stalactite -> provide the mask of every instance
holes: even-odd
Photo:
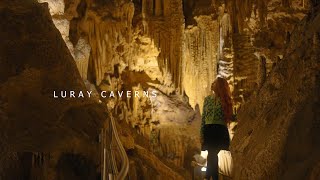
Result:
[[[256,14],[258,14],[260,23],[260,26],[264,26],[266,21],[267,13],[268,13],[267,8],[268,0],[233,0],[229,2],[227,0],[226,4],[227,10],[230,13],[232,21],[232,25],[234,29],[235,32],[241,32],[243,29],[247,20],[251,18],[253,12],[256,16]]]
[[[163,75],[171,75],[172,79],[171,78],[172,85],[178,89],[181,85],[181,70],[182,42],[182,35],[184,25],[183,23],[182,2],[177,0],[172,1],[162,0],[155,1],[156,5],[154,7],[157,13],[149,12],[145,18],[145,23],[147,26],[148,31],[147,35],[153,39],[154,43],[158,48],[160,52],[158,59],[158,63]],[[150,6],[154,3],[147,1],[145,6]],[[163,19],[159,19],[158,15],[163,15]],[[181,90],[179,92],[181,95]]]
[[[164,0],[155,0],[155,4],[154,5],[155,7],[154,12],[155,16],[161,16],[163,11],[162,6],[162,1]]]
[[[181,75],[182,79],[182,86],[185,93],[189,98],[189,102],[192,107],[196,107],[197,103],[202,111],[203,100],[206,95],[210,92],[210,86],[217,74],[216,65],[218,61],[217,58],[217,52],[218,48],[219,36],[217,36],[219,30],[219,26],[217,21],[212,21],[210,17],[202,17],[200,18],[196,18],[198,25],[197,27],[193,27],[185,30],[184,35],[183,53]]]
[[[83,31],[87,32],[89,36],[89,43],[93,48],[92,56],[93,60],[91,66],[94,67],[92,72],[94,77],[96,85],[99,85],[105,77],[105,73],[113,73],[113,68],[115,64],[121,64],[126,66],[128,62],[126,60],[121,53],[117,51],[117,47],[125,46],[129,46],[131,42],[132,38],[132,20],[134,12],[134,6],[132,2],[121,4],[116,8],[112,9],[110,12],[112,17],[106,17],[102,18],[102,15],[97,12],[99,11],[89,11],[87,19],[89,20],[83,22],[87,24],[88,29],[83,29]],[[82,25],[83,28],[87,25]],[[118,19],[115,21],[112,19]]]

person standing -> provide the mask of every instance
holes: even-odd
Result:
[[[218,180],[218,154],[220,150],[228,150],[230,143],[230,139],[227,126],[228,128],[231,118],[232,120],[232,106],[230,89],[228,84],[226,80],[220,77],[219,77],[212,83],[211,87],[212,93],[204,99],[204,103],[202,116],[201,129],[200,131],[201,137],[202,150],[207,150],[208,152],[207,162],[206,179],[210,180],[211,176],[214,180]]]

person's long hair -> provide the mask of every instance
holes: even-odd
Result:
[[[224,118],[225,122],[230,122],[230,121],[232,118],[232,113],[233,115],[232,109],[232,105],[230,88],[227,81],[224,79],[220,77],[219,77],[212,83],[211,88],[211,90],[213,90],[216,96],[220,98],[224,114]]]

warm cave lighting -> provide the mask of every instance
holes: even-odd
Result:
[[[205,159],[207,159],[208,153],[208,151],[206,149],[205,151],[201,151],[201,154],[200,155]]]
[[[205,151],[201,151],[201,154],[200,155],[205,159],[207,159],[208,153],[208,152],[206,149]],[[205,164],[206,165],[202,167],[201,170],[203,172],[205,172],[207,168],[206,169],[207,165],[207,161]]]
[[[207,168],[206,167],[202,167],[201,170],[203,172],[205,172]]]

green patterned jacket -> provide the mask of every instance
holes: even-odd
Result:
[[[210,95],[206,97],[204,101],[202,117],[201,128],[201,138],[203,138],[204,132],[204,126],[207,124],[217,124],[226,125],[226,123],[224,120],[224,116],[223,109],[221,103],[220,98],[217,97],[213,95]]]

